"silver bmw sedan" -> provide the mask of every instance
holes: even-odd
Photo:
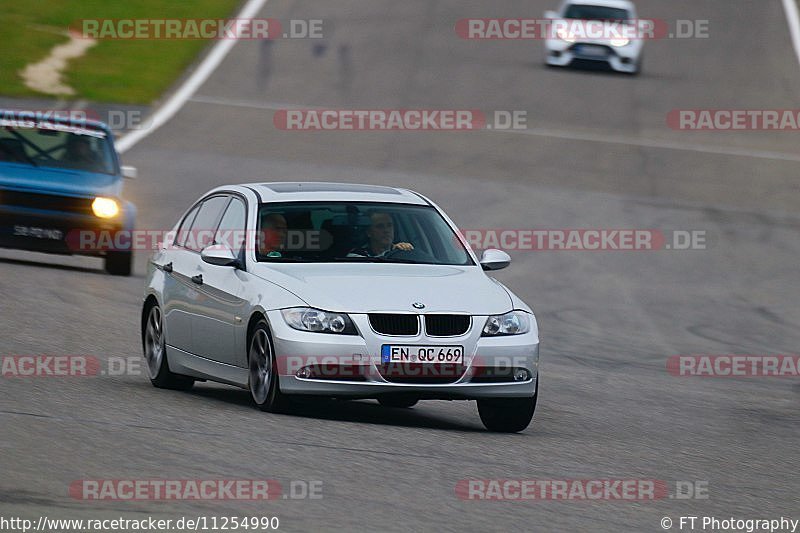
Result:
[[[141,319],[144,355],[151,383],[158,388],[188,389],[197,380],[210,380],[248,389],[256,406],[265,411],[285,411],[294,395],[376,399],[387,408],[409,408],[422,399],[477,400],[481,420],[490,431],[517,432],[527,428],[534,414],[538,393],[538,325],[531,308],[486,272],[508,267],[511,258],[501,250],[485,250],[479,259],[444,212],[428,198],[409,190],[378,186],[313,182],[248,184],[219,187],[205,194],[184,214],[149,261]]]

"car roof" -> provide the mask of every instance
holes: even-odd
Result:
[[[598,6],[618,8],[626,9],[630,10],[634,9],[634,4],[627,0],[567,0],[566,5],[583,5]]]
[[[429,205],[428,201],[420,195],[410,190],[377,185],[328,182],[315,182],[268,182],[241,184],[238,186],[254,191],[260,197],[262,202],[294,202],[327,201],[378,202]]]
[[[79,127],[84,126],[103,130],[110,134],[111,130],[107,124],[97,120],[86,118],[75,118],[58,114],[58,109],[51,112],[33,111],[9,109],[0,109],[0,118],[11,120],[45,120],[51,122],[55,122]]]

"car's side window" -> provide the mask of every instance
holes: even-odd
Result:
[[[193,222],[184,244],[187,249],[198,252],[212,243],[217,226],[223,211],[230,200],[230,196],[214,196],[205,200],[202,204]]]
[[[199,209],[202,204],[198,203],[190,210],[184,218],[176,234],[174,244],[178,246],[184,247],[190,229]]]
[[[234,254],[238,254],[241,250],[244,244],[245,238],[246,216],[246,210],[244,202],[238,198],[232,197],[231,201],[222,218],[214,238],[214,244],[225,244],[230,247]]]

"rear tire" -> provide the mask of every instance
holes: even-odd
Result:
[[[412,407],[418,403],[419,398],[411,396],[383,396],[378,398],[378,401],[382,406],[390,408],[408,408]]]
[[[194,383],[194,378],[173,373],[169,368],[164,335],[162,314],[159,306],[153,302],[149,308],[142,332],[144,357],[151,382],[155,387],[176,390],[190,390]]]
[[[275,413],[286,411],[289,401],[280,391],[277,363],[267,322],[262,319],[256,325],[252,332],[248,341],[248,362],[249,374],[248,385],[254,404],[262,411]]]
[[[130,276],[132,271],[132,266],[133,254],[130,252],[107,252],[105,259],[105,269],[107,273],[117,276]]]
[[[537,390],[533,397],[525,398],[494,398],[478,400],[478,409],[480,417],[487,430],[495,432],[514,433],[522,431],[527,428],[531,421],[535,412],[538,396],[538,381]]]

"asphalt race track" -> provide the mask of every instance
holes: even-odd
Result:
[[[139,228],[166,229],[205,190],[223,183],[306,179],[372,183],[413,188],[433,198],[464,228],[650,228],[706,231],[708,250],[635,252],[512,252],[513,264],[496,276],[535,308],[541,329],[541,397],[533,424],[521,434],[499,435],[484,431],[474,402],[426,401],[409,410],[385,409],[373,401],[303,403],[290,415],[269,415],[252,408],[247,391],[201,382],[189,393],[153,389],[145,375],[56,378],[0,378],[0,515],[67,517],[279,516],[282,530],[457,531],[661,531],[662,517],[702,516],[753,518],[800,517],[798,460],[800,384],[796,378],[677,378],[666,372],[667,357],[679,354],[796,354],[800,345],[800,288],[796,271],[800,252],[800,147],[794,132],[681,132],[666,127],[666,113],[678,108],[772,109],[799,108],[800,74],[779,0],[639,0],[641,17],[710,20],[710,38],[647,42],[641,76],[544,68],[540,41],[461,41],[452,30],[456,20],[471,17],[537,17],[555,1],[269,1],[259,17],[325,20],[325,40],[240,41],[210,79],[171,121],[124,154],[125,163],[138,166],[140,179],[129,184],[128,197],[139,206]],[[139,317],[147,254],[137,254],[134,278],[105,276],[100,261],[2,250],[0,254],[1,354],[92,355],[102,360],[140,357]],[[273,127],[274,109],[291,107],[527,110],[528,132],[288,132]],[[269,501],[82,501],[67,494],[71,482],[82,479],[262,479],[323,481],[323,498]],[[708,498],[647,501],[465,501],[455,495],[457,481],[467,479],[646,479],[708,482]]]

